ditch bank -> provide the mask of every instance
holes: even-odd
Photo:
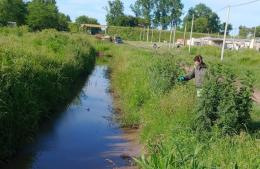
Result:
[[[117,116],[113,107],[113,99],[109,90],[110,86],[110,81],[107,75],[107,66],[103,66],[97,65],[89,77],[85,82],[79,93],[63,112],[60,113],[55,119],[44,125],[44,127],[39,133],[35,142],[29,145],[22,150],[14,160],[9,163],[9,165],[3,166],[4,169],[35,169],[50,169],[57,168],[68,169],[75,168],[80,169],[91,168],[100,169],[109,168],[134,169],[133,164],[132,157],[139,157],[141,149],[137,139],[139,134],[137,130],[122,128],[120,126],[114,117]]]
[[[52,118],[58,112],[65,107],[68,102],[73,98],[83,78],[83,81],[93,69],[95,62],[95,49],[91,46],[87,37],[84,38],[80,35],[71,35],[67,33],[62,33],[52,30],[44,30],[43,32],[35,33],[24,32],[20,34],[10,32],[5,34],[0,34],[1,39],[0,52],[0,89],[0,155],[0,160],[5,162],[19,151],[21,147],[33,141],[40,125]]]

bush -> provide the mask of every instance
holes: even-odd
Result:
[[[253,91],[252,78],[249,73],[245,74],[248,76],[244,79],[240,79],[229,69],[224,66],[219,65],[212,68],[209,73],[208,80],[204,86],[202,96],[200,97],[196,112],[199,115],[195,121],[197,130],[201,131],[206,129],[209,130],[214,125],[218,126],[222,131],[224,133],[230,134],[239,133],[240,130],[246,128],[250,120],[250,112],[252,111],[253,103],[252,99],[251,99]]]
[[[148,69],[148,75],[150,86],[155,95],[162,94],[163,94],[167,92],[176,84],[178,76],[181,74],[183,74],[183,72],[179,67],[177,64],[178,64],[174,58],[172,57],[153,57],[150,65]]]

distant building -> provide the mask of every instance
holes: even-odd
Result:
[[[255,42],[251,42],[253,41],[249,39],[243,39],[227,38],[226,41],[225,45],[225,49],[238,50],[242,48],[254,48],[259,51],[260,45],[260,40],[256,40]],[[223,43],[223,38],[222,38],[204,37],[202,38],[192,38],[190,42],[190,40],[187,40],[187,45],[191,44],[191,46],[211,46],[222,47]]]
[[[17,23],[15,22],[8,21],[10,22],[7,23],[8,27],[17,27]]]

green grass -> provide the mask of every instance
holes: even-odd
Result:
[[[32,141],[37,130],[44,119],[49,118],[61,108],[63,108],[76,92],[76,88],[80,80],[85,78],[92,69],[95,62],[95,51],[90,44],[87,36],[78,34],[73,35],[66,33],[62,33],[52,30],[44,30],[43,32],[33,33],[26,32],[26,28],[17,28],[13,29],[7,28],[1,28],[0,31],[0,119],[0,160],[7,158],[14,154],[24,144]]]
[[[161,50],[157,51],[145,48],[138,48],[128,45],[113,45],[102,42],[99,47],[105,49],[105,53],[109,53],[112,57],[109,63],[111,71],[112,88],[117,97],[116,104],[121,112],[121,123],[125,126],[139,126],[141,129],[141,139],[147,150],[147,155],[137,160],[137,163],[140,168],[150,169],[159,168],[163,169],[184,168],[242,168],[249,169],[260,168],[260,156],[259,128],[256,127],[254,133],[241,132],[240,134],[232,136],[224,136],[218,128],[213,128],[213,132],[208,132],[197,134],[193,129],[192,124],[196,115],[195,110],[197,103],[194,84],[192,81],[185,84],[180,84],[176,82],[176,77],[184,73],[179,64],[192,65],[192,59],[195,54],[202,54],[209,65],[219,63],[219,54],[218,49],[209,47],[201,48],[193,48],[191,56],[186,49]],[[258,66],[253,63],[259,60],[259,53],[252,51],[247,50],[239,52],[227,52],[224,63],[241,77],[245,70],[250,70],[255,74],[257,85],[259,85]],[[259,109],[257,105],[251,114],[254,122],[259,123]]]
[[[0,159],[4,159],[15,153],[15,151],[25,143],[31,141],[42,120],[51,116],[59,107],[64,105],[72,95],[71,91],[75,88],[74,84],[92,70],[95,60],[96,50],[103,56],[98,60],[99,65],[109,62],[111,74],[112,88],[115,93],[116,98],[115,102],[121,112],[120,118],[122,126],[141,127],[141,140],[147,149],[147,155],[137,160],[137,164],[142,168],[149,169],[159,168],[163,169],[186,168],[241,168],[250,169],[260,168],[259,154],[260,150],[259,133],[259,105],[255,105],[251,114],[252,122],[249,128],[250,132],[244,131],[237,135],[229,136],[224,136],[216,126],[212,131],[198,134],[193,129],[194,118],[196,117],[195,109],[198,102],[193,81],[184,84],[176,82],[177,77],[185,73],[180,65],[192,66],[192,58],[197,54],[202,54],[209,66],[214,64],[221,63],[219,58],[220,52],[219,48],[209,47],[193,48],[190,55],[186,49],[172,49],[162,48],[158,50],[152,50],[146,46],[139,48],[129,45],[117,45],[92,39],[82,34],[73,34],[61,33],[51,30],[47,30],[37,33],[28,33],[25,27],[21,29],[10,29],[6,28],[0,29],[0,74],[1,78],[0,85]],[[256,79],[256,87],[260,88],[260,70],[258,64],[260,60],[260,54],[249,49],[237,52],[226,51],[225,59],[223,63],[240,77],[249,69]],[[137,34],[132,36],[138,38]]]
[[[142,49],[142,51],[151,52],[162,56],[169,55],[173,56],[178,59],[184,64],[192,66],[193,62],[193,57],[199,54],[203,56],[206,63],[212,64],[223,63],[228,66],[239,76],[243,75],[246,71],[250,71],[254,75],[255,79],[255,87],[260,90],[260,69],[259,65],[260,61],[260,53],[254,50],[248,49],[242,49],[238,51],[225,50],[224,56],[224,60],[222,63],[220,60],[221,53],[221,49],[216,47],[211,46],[197,47],[191,47],[191,55],[188,51],[188,46],[180,49],[173,48],[169,49],[167,45],[163,44],[159,44],[160,49],[156,50],[152,50],[152,43],[140,42],[130,42],[125,43],[136,48]]]
[[[125,40],[138,41],[142,40],[143,41],[147,41],[147,28],[145,31],[143,28],[133,27],[125,27],[113,26],[109,26],[107,30],[107,33],[112,36],[116,36],[114,35],[120,36]],[[150,28],[149,33],[149,42],[151,41],[155,42],[159,42],[160,31],[158,30],[154,30],[153,32]],[[168,41],[170,41],[170,31],[164,30],[161,33],[161,42]],[[192,34],[194,38],[207,37],[209,36],[214,37],[218,37],[218,35],[217,34],[213,34],[197,33],[196,32]],[[178,31],[176,31],[176,40],[179,39],[183,39],[184,37],[184,32]],[[190,35],[190,33],[191,32],[187,31],[185,37],[187,39],[189,39]]]

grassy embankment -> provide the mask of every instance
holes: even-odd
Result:
[[[49,118],[60,109],[64,107],[67,103],[75,94],[77,89],[78,83],[84,79],[91,71],[95,62],[95,50],[91,47],[89,42],[85,35],[72,35],[68,33],[60,33],[53,30],[47,30],[37,33],[29,33],[26,28],[8,29],[10,28],[1,28],[0,31],[0,117],[0,160],[4,160],[12,155],[23,145],[33,140],[35,133],[44,119]]]
[[[148,40],[147,39],[147,32],[148,30],[146,29],[134,27],[125,27],[113,26],[109,26],[107,30],[107,33],[112,36],[117,35],[117,36],[121,36],[124,39],[122,40],[135,41],[140,41],[140,39],[144,41]],[[160,31],[154,29],[153,32],[150,28],[149,33],[149,41],[157,42],[159,41]],[[169,41],[170,36],[171,32],[166,30],[163,30],[161,33],[161,42],[168,41]],[[193,37],[195,38],[211,36],[212,37],[219,37],[217,36],[219,35],[215,34],[195,33],[197,32],[193,33]],[[179,39],[183,39],[184,37],[184,32],[178,31],[176,31],[176,40]],[[190,36],[190,33],[187,29],[186,35],[185,35],[187,40]]]
[[[219,50],[212,48],[194,48],[191,56],[185,50],[163,51],[153,51],[136,48],[128,45],[116,46],[104,43],[99,43],[97,48],[112,57],[110,64],[111,72],[112,87],[118,97],[116,102],[122,113],[121,119],[122,125],[129,126],[139,126],[141,129],[141,138],[148,151],[148,155],[142,158],[138,161],[138,165],[142,168],[159,168],[163,169],[182,168],[239,168],[252,169],[260,167],[259,154],[260,150],[259,133],[259,128],[255,129],[254,133],[248,132],[243,132],[233,135],[226,135],[219,131],[218,127],[212,127],[212,131],[198,134],[194,128],[194,120],[198,114],[196,114],[196,106],[201,103],[195,96],[195,90],[194,83],[178,84],[176,81],[177,76],[185,72],[178,66],[181,64],[191,65],[192,61],[193,55],[199,53],[205,55],[205,61],[210,65],[219,63]],[[239,76],[243,76],[244,70],[250,70],[256,75],[257,81],[257,86],[259,86],[259,69],[257,65],[260,61],[259,53],[247,50],[239,52],[227,52],[225,60],[223,64],[229,66],[233,72]],[[260,112],[256,105],[251,112],[254,121],[259,125]],[[229,93],[220,89],[216,89],[224,93]],[[248,126],[252,126],[252,121]]]

